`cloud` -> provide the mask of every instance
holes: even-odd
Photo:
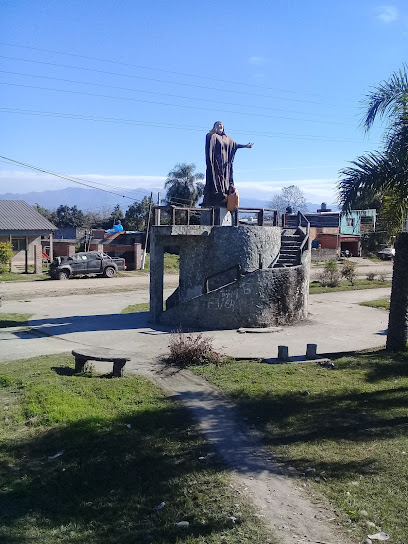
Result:
[[[235,181],[241,197],[268,201],[285,186],[296,185],[314,202],[333,202],[335,198],[335,187],[338,179],[330,178],[314,178],[283,180],[249,181],[239,181],[239,175]],[[14,170],[7,171],[3,170],[0,174],[0,194],[38,192],[49,190],[57,190],[69,187],[84,187],[50,175]],[[137,189],[163,189],[162,197],[164,197],[164,183],[166,178],[162,176],[124,175],[82,174],[68,174],[66,176],[80,178],[94,187],[120,193],[122,191],[130,195]],[[285,170],[285,168],[276,168],[275,170]],[[257,174],[253,172],[252,177]],[[141,195],[136,194],[135,198]]]
[[[384,6],[379,6],[377,9],[377,18],[381,20],[383,22],[387,24],[393,22],[397,20],[399,16],[398,8],[396,6],[388,5],[382,5]]]
[[[256,65],[254,66],[259,66],[264,64],[266,63],[266,59],[264,57],[260,56],[250,56],[248,60],[249,64]]]

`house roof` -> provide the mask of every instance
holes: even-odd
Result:
[[[326,227],[339,227],[340,220],[340,216],[341,212],[323,212],[321,213],[305,213],[304,215],[309,222],[311,227],[323,228]],[[289,227],[297,227],[297,214],[287,216]]]
[[[54,231],[58,228],[54,225],[32,207],[22,200],[0,200],[0,231],[47,231],[45,232]]]

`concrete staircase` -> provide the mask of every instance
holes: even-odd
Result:
[[[296,234],[296,229],[285,229],[282,234],[281,239],[281,245],[280,254],[278,260],[273,268],[279,268],[286,267],[295,266],[300,264],[300,248],[303,238],[300,234]]]

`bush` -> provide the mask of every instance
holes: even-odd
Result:
[[[347,280],[353,285],[357,275],[356,266],[356,264],[348,260],[345,260],[342,267],[341,276],[345,278]]]
[[[376,275],[375,273],[371,272],[370,271],[367,275],[367,280],[369,281],[373,281],[375,279]]]
[[[320,275],[319,279],[321,284],[326,287],[326,286],[331,287],[336,287],[339,283],[340,278],[340,274],[338,269],[338,265],[337,261],[333,260],[329,260],[325,262],[324,269]]]
[[[13,248],[11,243],[9,242],[2,242],[4,243],[0,243],[0,274],[3,272],[8,271],[10,261],[14,254]]]
[[[380,274],[379,275],[379,279],[381,282],[385,282],[387,279],[387,278],[386,274],[382,273]]]
[[[219,364],[223,362],[225,358],[224,355],[216,351],[213,347],[211,337],[204,336],[202,333],[195,335],[187,333],[183,333],[180,327],[177,332],[172,335],[169,346],[170,351],[170,355],[168,359],[168,363],[181,367],[185,367],[190,365]]]

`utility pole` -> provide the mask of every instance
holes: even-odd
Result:
[[[157,220],[157,225],[160,225],[160,209],[158,209],[157,211],[156,222]],[[158,206],[161,206],[161,194],[162,193],[158,192],[158,196],[157,203]]]
[[[145,247],[142,254],[141,265],[141,269],[144,270],[145,266],[145,262],[147,250],[149,231],[150,225],[150,221],[152,206],[153,202],[152,193],[151,191],[150,200],[147,228],[146,234]]]

